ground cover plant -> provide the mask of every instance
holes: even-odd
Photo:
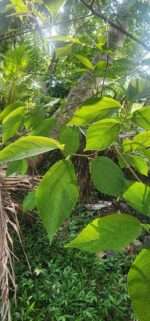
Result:
[[[115,205],[112,211],[106,210],[105,214],[88,220],[81,230],[63,245],[65,253],[73,253],[77,249],[88,253],[89,257],[103,253],[124,251],[146,235],[148,240],[150,225],[150,197],[149,174],[150,150],[150,80],[149,75],[150,33],[149,25],[150,5],[149,1],[120,0],[108,1],[68,0],[64,1],[42,0],[25,1],[4,0],[0,2],[1,48],[0,79],[0,103],[1,139],[0,162],[1,166],[0,215],[0,258],[1,320],[11,321],[10,292],[16,296],[16,285],[14,265],[13,228],[21,243],[21,222],[19,225],[19,212],[31,213],[35,210],[47,232],[51,248],[55,242],[55,237],[61,233],[61,226],[68,220],[76,205],[83,200],[87,207],[89,202],[93,202],[92,195],[93,187],[99,192],[99,207],[103,208],[104,203]],[[144,242],[144,247],[137,255],[128,272],[127,285],[133,308],[139,321],[148,321],[150,317],[150,264],[150,251],[148,242]]]
[[[55,238],[55,245],[50,248],[48,237],[41,223],[35,219],[28,218],[28,222],[24,216],[21,220],[24,246],[31,266],[31,272],[29,269],[21,246],[17,239],[15,240],[16,254],[20,261],[16,263],[16,272],[18,288],[18,292],[17,307],[14,303],[13,298],[11,303],[13,307],[12,320],[32,321],[36,319],[37,321],[50,320],[97,320],[112,320],[116,321],[125,320],[134,320],[134,318],[127,291],[126,280],[126,276],[131,264],[133,257],[122,253],[114,254],[101,259],[95,255],[89,256],[86,252],[74,251],[66,251],[64,247],[67,239],[72,239],[88,221],[93,219],[96,214],[92,211],[86,211],[86,220],[85,217],[85,207],[80,205],[76,209],[73,214],[72,218],[62,229],[59,236]],[[28,235],[25,233],[28,227]]]

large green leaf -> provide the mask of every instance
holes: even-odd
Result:
[[[24,3],[24,1],[22,0],[17,1],[19,0],[10,0],[10,1],[12,4],[17,14],[24,14],[28,12],[27,7]]]
[[[22,159],[21,160],[17,160],[10,163],[7,169],[6,174],[8,176],[12,175],[14,173],[20,173],[18,174],[23,175],[27,172],[28,166],[28,162],[26,160]]]
[[[25,108],[23,107],[19,107],[7,115],[4,119],[2,125],[2,142],[4,143],[11,137],[15,134],[19,128],[21,124],[23,119],[24,113]]]
[[[85,150],[102,150],[106,148],[112,144],[117,138],[119,133],[120,127],[120,126],[119,122],[114,119],[103,119],[105,120],[101,120],[89,127],[89,128],[87,131],[87,141]]]
[[[143,158],[143,157],[138,156],[134,155],[123,155],[124,158],[127,163],[134,168],[140,173],[143,175],[147,176],[148,174],[148,166],[146,162]],[[127,164],[121,159],[119,159],[119,163],[122,168],[125,167],[127,167]]]
[[[78,61],[82,63],[83,65],[92,70],[94,69],[94,67],[92,63],[91,63],[87,57],[81,55],[77,55],[74,57],[76,57]]]
[[[63,149],[63,154],[66,156],[70,155],[68,154],[76,153],[79,148],[80,142],[79,132],[77,128],[72,128],[66,127],[64,128],[63,128],[60,134],[60,135],[59,139],[60,143],[65,144],[64,151]]]
[[[140,109],[135,111],[133,114],[132,120],[136,122],[135,123],[141,127],[146,129],[149,130],[150,130],[150,106],[146,106]]]
[[[102,60],[100,61],[94,66],[95,74],[97,77],[102,77],[103,76],[105,71],[107,67],[107,62]]]
[[[110,250],[117,251],[121,250],[127,246],[133,241],[135,240],[137,236],[141,233],[141,226],[139,221],[135,218],[129,215],[125,214],[113,214],[106,217],[96,219],[86,226],[74,240],[69,243],[66,247],[70,247],[77,248],[84,250],[91,253],[95,253],[101,251],[105,251]]]
[[[2,112],[0,114],[0,120],[3,121],[3,120],[6,116],[17,108],[20,107],[24,107],[23,103],[21,102],[17,102],[19,101],[15,102],[11,104],[4,108]]]
[[[64,57],[65,56],[69,56],[71,54],[72,50],[72,45],[74,44],[70,43],[62,47],[56,48],[56,54],[57,58]]]
[[[48,8],[54,16],[56,15],[60,8],[65,2],[64,0],[43,0],[44,3]]]
[[[107,97],[102,97],[104,98],[96,98],[87,100],[86,102],[82,104],[82,105],[75,113],[73,117],[69,123],[69,125],[76,125],[76,126],[92,124],[92,123],[97,121],[103,118],[109,117],[110,116],[121,107],[120,103],[117,101],[111,98]]]
[[[55,125],[57,121],[57,119],[55,118],[47,118],[43,120],[32,130],[31,135],[36,136],[49,136],[50,131],[52,130]]]
[[[134,309],[138,317],[139,321],[149,321],[150,319],[150,249],[143,249],[136,258],[133,263],[128,274],[128,290],[131,300]]]
[[[25,125],[28,130],[30,129],[34,130],[32,129],[38,128],[36,127],[40,125],[43,120],[45,116],[45,110],[41,107],[33,107],[35,108],[31,108],[26,115],[25,120]]]
[[[23,203],[23,211],[26,212],[30,211],[36,207],[36,204],[35,191],[32,191],[24,198]]]
[[[137,101],[144,98],[148,98],[150,95],[150,81],[145,79],[139,78],[137,79],[132,79],[130,83],[129,84],[127,91],[127,98],[131,101]]]
[[[62,145],[57,141],[53,139],[44,137],[36,136],[29,136],[21,138],[20,139],[11,144],[6,147],[1,151],[0,152],[0,162],[11,161],[22,159],[34,156],[43,153],[53,150],[58,148],[62,150],[64,147],[64,145]]]
[[[141,182],[129,182],[125,192],[124,192],[123,196],[127,203],[136,210],[141,213],[146,215],[150,215],[150,187]]]
[[[138,149],[142,149],[141,150],[146,147],[150,147],[150,129],[149,131],[143,132],[140,133],[135,136],[133,140],[133,148],[134,150]]]
[[[45,175],[41,181],[37,189],[36,196],[37,205],[39,210],[39,214],[41,218],[48,233],[49,237],[51,241],[64,220],[69,216],[75,205],[77,201],[78,197],[78,189],[76,181],[76,178],[74,170],[73,165],[70,160],[61,160],[52,166],[48,172]]]
[[[91,164],[91,172],[92,180],[96,188],[101,192],[109,195],[116,196],[121,195],[119,194],[123,191],[124,185],[124,178],[123,173],[119,166],[116,164],[110,159],[106,157],[102,156],[100,156],[93,160]]]

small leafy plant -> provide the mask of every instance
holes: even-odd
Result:
[[[50,45],[52,53],[50,66],[42,50],[43,42],[38,40],[38,46],[33,36],[26,37],[23,44],[13,44],[6,43],[0,66],[0,98],[1,110],[0,115],[2,138],[0,157],[0,163],[3,168],[7,163],[7,169],[1,177],[0,204],[0,254],[1,258],[0,263],[0,283],[2,294],[2,304],[1,315],[2,321],[6,320],[6,315],[10,317],[9,294],[9,277],[15,290],[14,272],[9,245],[12,246],[12,240],[9,234],[9,226],[13,227],[20,238],[18,223],[14,202],[11,198],[10,191],[15,191],[16,181],[19,187],[28,187],[29,193],[23,201],[23,209],[27,211],[36,208],[48,234],[51,243],[54,237],[65,220],[69,218],[80,197],[80,187],[78,183],[79,168],[74,166],[74,159],[78,158],[85,159],[88,164],[91,180],[95,188],[102,194],[116,200],[116,204],[120,200],[127,204],[126,210],[121,213],[116,212],[105,217],[97,217],[65,245],[66,249],[74,248],[83,251],[96,254],[102,251],[122,251],[138,238],[145,229],[149,233],[150,199],[150,187],[148,183],[148,177],[150,158],[150,120],[149,91],[150,85],[149,74],[145,72],[149,67],[149,27],[149,3],[145,1],[126,1],[122,3],[115,1],[111,3],[107,1],[76,1],[79,15],[84,10],[85,16],[74,16],[74,11],[73,5],[69,6],[67,1],[60,0],[22,1],[10,0],[6,6],[0,1],[5,22],[10,19],[11,23],[7,30],[16,30],[18,24],[24,35],[36,31],[35,26],[46,34],[47,26],[51,23],[53,34],[57,30],[53,27],[70,22],[71,26],[65,28],[67,35],[51,36],[48,30],[48,39],[44,43]],[[150,317],[150,263],[150,248],[144,248],[135,259],[128,274],[128,289],[134,309],[140,321],[149,321]],[[25,175],[28,171],[28,166],[34,157],[56,150],[59,151],[59,161],[54,161],[52,166],[44,171],[44,176]],[[73,82],[73,87],[69,93],[67,99],[54,99],[53,95],[48,95],[47,85],[49,80],[51,94],[57,77],[57,83],[63,87],[66,77],[70,87]],[[87,32],[78,37],[72,34],[72,29],[79,33],[83,26],[79,25],[80,20],[84,19],[88,26]],[[66,4],[67,15],[72,18],[65,21],[57,19],[57,15],[63,12],[62,5]],[[85,179],[84,186],[88,185],[86,178],[87,168],[82,173]],[[139,38],[139,32],[143,35],[146,31],[145,42]],[[56,65],[60,58],[60,64],[55,78]],[[14,37],[12,33],[9,37],[5,34],[3,40]],[[43,72],[46,79],[42,89]],[[75,74],[83,74],[79,80]],[[12,176],[15,172],[23,176]],[[57,97],[62,96],[57,91]],[[34,304],[28,307],[34,309]],[[76,21],[78,25],[71,24]],[[93,28],[91,21],[95,23]],[[129,57],[133,55],[133,61]],[[125,35],[127,39],[123,42]]]

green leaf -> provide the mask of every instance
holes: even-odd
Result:
[[[133,144],[133,150],[141,149],[141,150],[145,147],[150,147],[150,131],[145,131],[147,132],[142,132],[136,135],[133,140],[132,142]]]
[[[150,95],[150,82],[149,80],[141,79],[143,78],[140,78],[136,79],[132,79],[128,87],[127,92],[127,98],[131,101],[137,101],[144,98],[148,98]]]
[[[70,42],[78,44],[82,44],[78,38],[66,36],[53,36],[48,39],[52,41],[65,42]]]
[[[96,98],[87,100],[86,102],[82,104],[80,108],[78,109],[77,110],[68,125],[76,125],[78,126],[92,124],[92,123],[104,118],[111,116],[114,112],[118,110],[121,106],[119,102],[111,98],[107,97],[102,97],[104,98]]]
[[[86,226],[73,241],[66,245],[66,247],[71,247],[86,251],[92,253],[96,253],[100,251],[105,251],[110,250],[117,251],[121,250],[127,246],[138,237],[142,229],[139,221],[135,217],[125,214],[113,214],[106,217],[96,219]]]
[[[20,107],[24,107],[23,104],[24,103],[19,102],[15,102],[11,104],[4,108],[4,109],[0,114],[0,119],[2,122],[4,118],[13,111],[17,108]]]
[[[98,77],[102,77],[104,73],[104,72],[106,69],[107,65],[106,61],[99,61],[94,67],[96,76]]]
[[[92,180],[96,188],[102,193],[114,196],[118,196],[123,191],[124,185],[124,178],[123,173],[118,165],[114,163],[111,159],[108,158],[103,156],[100,156],[91,162],[91,174]]]
[[[76,153],[79,148],[80,143],[80,139],[79,132],[77,128],[72,128],[67,127],[63,128],[60,134],[59,140],[60,142],[61,143],[65,145],[63,152],[64,155],[67,156],[71,154]]]
[[[64,220],[68,218],[76,203],[78,198],[78,189],[74,170],[73,165],[70,160],[61,160],[53,165],[50,169],[45,175],[41,181],[37,189],[36,196],[37,205],[39,210],[39,214],[48,233],[50,240],[51,241]]]
[[[137,110],[133,113],[132,120],[139,126],[145,129],[150,130],[150,106],[144,106],[144,107],[138,110]]]
[[[150,224],[141,224],[141,225],[143,228],[144,229],[149,233],[150,233]]]
[[[0,152],[0,162],[11,161],[22,159],[34,156],[43,153],[53,150],[58,148],[62,150],[64,147],[63,145],[59,144],[59,142],[53,139],[44,137],[36,136],[29,136],[21,138],[20,139],[11,144],[6,147],[1,151]]]
[[[25,108],[23,107],[19,107],[7,115],[4,119],[2,125],[2,143],[4,143],[11,137],[16,133],[19,128],[21,124],[23,119],[24,113]]]
[[[20,1],[16,0],[10,0],[10,1],[12,4],[17,14],[24,14],[28,12],[27,8],[23,1],[24,0],[18,0]]]
[[[12,174],[17,172],[18,173],[21,175],[23,175],[27,172],[28,166],[28,164],[26,160],[16,160],[18,161],[14,161],[10,163],[7,169],[6,174],[8,176],[12,175]]]
[[[55,118],[47,118],[43,120],[39,123],[40,124],[33,129],[35,130],[32,130],[31,135],[34,136],[49,136],[50,131],[52,130],[55,125],[57,121],[57,119]]]
[[[26,212],[30,211],[36,207],[36,204],[35,191],[32,191],[24,198],[23,203],[23,211]]]
[[[134,168],[140,173],[143,175],[148,176],[148,166],[146,162],[142,157],[134,155],[123,155],[123,157],[127,162],[128,164]],[[122,168],[128,166],[122,161],[124,160],[119,160],[119,163]]]
[[[105,120],[101,120],[89,127],[89,128],[87,131],[87,141],[85,150],[102,150],[106,148],[112,144],[117,138],[119,133],[120,127],[120,126],[119,122],[114,119],[103,119]]]
[[[123,195],[124,198],[129,205],[136,210],[141,213],[149,216],[150,214],[150,187],[146,185],[141,182],[130,182],[129,180],[129,184]]]
[[[72,44],[67,44],[66,46],[60,47],[55,49],[57,58],[59,58],[70,55],[72,51],[72,45],[74,44],[70,43]]]
[[[142,152],[147,159],[149,162],[150,160],[150,150],[146,149],[147,148],[142,148]]]
[[[122,148],[124,153],[130,152],[132,148],[132,140],[128,138],[127,138],[123,140],[122,144]]]
[[[133,263],[128,274],[128,290],[131,300],[134,309],[140,321],[149,321],[150,319],[150,249],[143,249],[136,258]]]
[[[75,55],[75,56],[79,62],[80,62],[85,66],[90,69],[93,70],[94,68],[93,64],[90,62],[88,58],[81,55]]]
[[[35,129],[38,125],[39,127],[39,125],[44,118],[45,114],[45,112],[42,107],[35,107],[28,111],[28,113],[26,115],[25,121],[25,125],[28,130],[31,129]]]
[[[63,6],[65,2],[64,0],[43,0],[44,3],[48,8],[51,12],[53,16],[54,15],[55,16],[58,12],[62,5]]]
[[[96,48],[100,49],[101,51],[107,54],[111,54],[112,52],[112,50],[108,49],[105,48],[105,43],[104,42],[102,43],[98,43],[96,44]]]

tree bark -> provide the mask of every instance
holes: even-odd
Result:
[[[94,74],[91,69],[91,71],[82,75],[78,81],[76,86],[72,88],[67,98],[67,102],[64,107],[62,113],[62,109],[58,109],[54,115],[56,117],[58,117],[58,121],[56,125],[56,128],[52,131],[51,136],[56,139],[58,138],[59,127],[60,128],[62,124],[68,120],[70,120],[76,109],[85,101],[93,96],[94,92],[94,91],[97,87],[98,83],[100,83],[100,78],[96,78],[95,79]],[[114,28],[110,27],[108,33],[107,46],[110,50],[112,48],[114,49],[115,47],[115,51],[111,54],[105,53],[101,53],[94,57],[93,61],[92,61],[94,65],[98,62],[103,60],[109,63],[113,60],[115,52],[122,45],[124,34],[118,30]],[[128,28],[128,23],[127,19],[124,18],[121,24],[121,27],[125,30],[129,29]],[[125,13],[125,12],[122,5],[118,13],[118,17],[119,15],[124,17]],[[126,0],[123,2],[125,3],[127,1]]]

